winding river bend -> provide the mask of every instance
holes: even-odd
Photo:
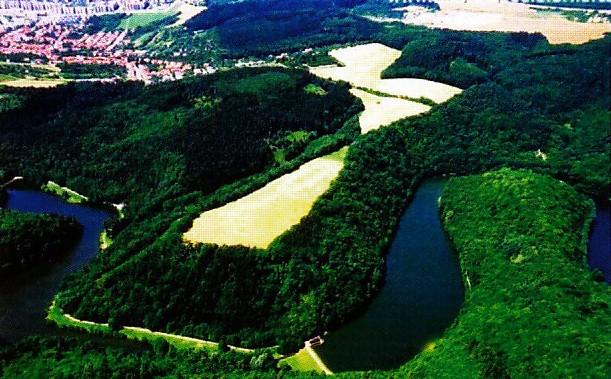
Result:
[[[596,217],[593,222],[588,247],[588,261],[591,268],[600,270],[603,273],[604,279],[607,283],[611,283],[611,204],[608,203],[604,204],[597,204],[597,208]]]
[[[439,219],[437,201],[442,192],[444,180],[434,179],[422,183],[401,219],[398,230],[387,257],[387,272],[385,286],[364,315],[342,328],[327,335],[325,344],[315,350],[333,371],[397,368],[436,338],[448,327],[457,315],[463,299],[463,289],[457,260],[446,237]],[[75,217],[84,227],[83,236],[75,247],[51,264],[37,266],[21,274],[0,282],[0,340],[15,341],[27,335],[56,331],[47,326],[44,319],[47,306],[56,292],[63,278],[88,263],[97,254],[99,234],[103,231],[103,222],[110,217],[110,213],[89,207],[69,204],[56,197],[38,191],[22,190],[10,190],[7,207],[12,210],[39,213],[52,213]],[[611,214],[609,206],[599,204],[589,243],[589,262],[591,267],[603,271],[606,281],[611,283]]]
[[[333,372],[397,368],[419,352],[444,332],[458,314],[464,295],[458,260],[452,249],[441,224],[437,200],[442,195],[444,180],[432,178],[421,185],[400,221],[397,233],[386,258],[387,271],[385,284],[364,315],[342,328],[327,335],[324,343],[315,350]],[[588,250],[588,261],[591,268],[601,270],[607,283],[611,283],[611,210],[609,205],[597,204],[597,214],[592,226]]]
[[[364,315],[337,331],[331,332],[325,338],[325,343],[315,350],[333,372],[344,371],[397,368],[420,351],[426,344],[442,334],[457,316],[463,300],[463,288],[458,261],[444,232],[438,213],[438,200],[443,190],[444,180],[434,179],[424,182],[417,191],[411,203],[401,218],[396,235],[386,258],[387,269],[385,284]]]
[[[108,212],[84,206],[69,204],[57,197],[46,194],[39,191],[23,190],[10,190],[7,208],[17,211],[37,213],[53,213],[61,215],[75,217],[83,226],[83,235],[76,245],[68,252],[60,257],[54,263],[38,265],[32,269],[4,280],[0,280],[0,339],[13,341],[32,334],[44,333],[49,328],[45,323],[46,309],[64,277],[82,267],[94,257],[98,250],[99,236],[103,229],[103,222],[112,215]]]

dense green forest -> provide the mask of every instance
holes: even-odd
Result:
[[[383,25],[368,21],[350,12],[350,8],[365,3],[365,0],[345,0],[339,1],[317,0],[250,0],[227,4],[212,4],[208,10],[188,21],[186,25],[189,30],[213,30],[218,37],[218,44],[225,52],[227,56],[236,57],[271,54],[289,51],[296,51],[308,47],[351,42],[370,39],[373,34],[380,32],[384,29]]]
[[[279,343],[284,352],[296,349],[304,339],[338,326],[359,312],[375,294],[383,279],[384,255],[400,213],[415,186],[422,177],[443,174],[480,172],[501,166],[526,167],[566,180],[588,195],[601,198],[608,197],[609,173],[608,98],[605,71],[607,39],[576,48],[574,53],[553,52],[556,48],[548,46],[548,54],[539,53],[506,66],[492,80],[470,87],[461,95],[421,117],[406,120],[359,138],[351,147],[346,160],[346,167],[330,191],[321,198],[303,222],[281,237],[267,251],[251,250],[241,247],[185,246],[180,243],[182,233],[199,212],[210,208],[213,200],[185,196],[164,204],[164,213],[125,229],[113,246],[113,253],[98,260],[79,277],[67,282],[58,300],[65,310],[82,318],[119,325],[137,325],[215,340],[222,338],[234,345],[263,346]],[[148,229],[154,225],[168,225],[169,220],[179,220],[167,228]],[[150,209],[145,209],[136,219],[143,220]],[[496,39],[497,34],[475,36]],[[144,230],[152,235],[141,237]]]
[[[329,192],[322,197],[302,223],[280,237],[265,251],[242,247],[192,246],[182,244],[182,234],[199,213],[234,199],[258,187],[289,167],[274,160],[274,149],[286,149],[289,166],[353,140],[359,128],[348,119],[361,109],[343,85],[332,85],[301,72],[273,69],[229,71],[207,78],[144,88],[133,84],[68,86],[50,91],[11,90],[25,103],[22,107],[0,113],[0,127],[7,137],[0,142],[0,165],[37,183],[51,178],[97,200],[128,201],[127,217],[111,224],[114,244],[88,267],[65,282],[56,301],[65,311],[87,320],[110,322],[111,326],[132,325],[246,346],[280,345],[281,352],[294,351],[307,338],[339,326],[362,311],[383,283],[384,255],[400,215],[412,192],[423,177],[445,174],[471,174],[501,167],[526,168],[562,179],[590,197],[607,198],[610,184],[609,91],[609,38],[577,47],[549,45],[540,35],[448,32],[396,25],[380,26],[349,14],[344,7],[333,7],[324,18],[324,32],[286,31],[272,22],[257,32],[257,12],[245,16],[238,3],[236,13],[224,21],[204,25],[222,36],[222,26],[239,24],[235,36],[224,36],[230,54],[270,54],[270,49],[373,40],[404,49],[402,58],[385,73],[390,76],[410,75],[469,86],[463,94],[417,118],[408,119],[358,138],[350,147],[342,173]],[[480,339],[464,372],[485,375],[526,372],[524,367],[506,359],[506,346],[497,347],[497,340]],[[307,145],[287,145],[287,132],[306,130],[313,136]],[[325,98],[303,90],[310,83],[325,88]],[[534,369],[551,371],[551,359]],[[489,291],[505,297],[504,284]],[[575,356],[575,367],[590,364]],[[409,373],[426,369],[407,365]],[[228,141],[224,147],[214,143],[219,139]],[[467,353],[457,348],[457,358]],[[277,15],[265,13],[269,21]]]
[[[274,378],[283,377],[276,367],[276,362],[269,352],[261,351],[251,355],[237,354],[233,353],[180,350],[175,349],[164,343],[131,345],[122,346],[122,341],[109,342],[104,340],[85,341],[81,338],[67,337],[38,337],[24,340],[12,347],[3,349],[0,344],[0,378],[21,378],[136,378],[171,377],[178,378],[194,377],[201,378]]]
[[[477,34],[465,32],[447,30],[435,32],[410,41],[404,46],[401,57],[385,70],[382,76],[386,78],[405,77],[419,77],[449,83],[463,88],[490,80],[509,65],[521,60],[528,59],[533,55],[546,53],[549,46],[543,36],[539,34],[515,33],[495,33]],[[563,49],[570,52],[575,50],[568,47]]]
[[[434,348],[420,354],[398,371],[400,377],[463,378],[572,377],[603,378],[608,376],[611,333],[611,294],[607,284],[594,281],[586,263],[586,249],[590,222],[594,211],[593,203],[566,184],[552,178],[527,171],[513,171],[506,169],[485,174],[452,179],[446,186],[441,203],[443,222],[458,252],[466,290],[466,299],[457,321],[436,344]]]
[[[60,254],[77,241],[81,234],[82,228],[74,219],[53,215],[44,215],[16,212],[0,209],[0,272],[4,275],[25,270],[33,265],[44,261],[57,259]]]
[[[0,146],[0,163],[10,175],[24,175],[31,183],[43,183],[50,179],[84,194],[95,202],[102,200],[120,202],[183,194],[190,191],[212,192],[222,185],[253,174],[280,163],[274,161],[274,149],[284,148],[288,160],[300,155],[309,143],[338,131],[351,116],[360,111],[361,106],[344,85],[331,84],[302,71],[263,68],[236,70],[176,83],[145,87],[131,83],[105,85],[97,84],[74,84],[51,90],[4,90],[23,98],[21,107],[0,113],[0,126],[3,136]],[[305,142],[288,143],[287,136],[294,131],[305,131],[309,137]],[[305,91],[309,83],[319,86],[326,91],[322,96]]]
[[[385,25],[369,20],[365,17],[370,15],[387,17],[392,16],[397,17],[400,13],[391,11],[394,5],[385,0],[355,0],[337,1],[315,0],[250,0],[246,1],[208,1],[208,10],[186,22],[186,28],[164,28],[153,33],[143,33],[139,28],[133,38],[139,47],[147,50],[151,55],[171,59],[177,54],[186,61],[195,64],[212,64],[216,66],[233,65],[235,59],[255,56],[259,59],[273,61],[275,55],[283,53],[298,54],[306,48],[326,47],[332,45],[384,39],[398,26],[405,32],[405,27],[398,24],[393,26]],[[110,29],[118,21],[108,20]]]

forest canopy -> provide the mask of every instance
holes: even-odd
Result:
[[[419,117],[407,119],[358,138],[350,147],[344,169],[330,190],[317,201],[309,215],[264,251],[237,247],[203,245],[185,246],[180,241],[191,220],[210,206],[210,201],[185,195],[163,205],[164,212],[149,216],[151,208],[144,209],[116,240],[109,255],[94,262],[87,271],[67,282],[57,300],[64,310],[81,318],[121,325],[141,325],[153,329],[214,340],[223,338],[235,345],[250,346],[280,345],[283,352],[295,351],[305,339],[341,325],[364,308],[383,283],[384,255],[401,212],[418,183],[426,176],[478,173],[501,167],[528,168],[567,181],[587,195],[605,199],[609,185],[609,140],[605,122],[608,118],[606,84],[599,71],[608,60],[604,48],[609,38],[576,48],[573,54],[555,53],[554,47],[545,47],[550,54],[533,54],[529,60],[518,59],[507,64],[491,79],[470,87],[462,94]],[[516,46],[517,54],[524,54],[530,44]],[[479,38],[498,38],[493,34],[473,34]],[[241,90],[248,92],[252,85],[246,82]],[[589,92],[578,95],[587,85]],[[542,64],[556,61],[563,64]]]
[[[0,271],[5,279],[7,274],[26,270],[36,264],[48,260],[54,260],[81,237],[82,227],[73,219],[55,215],[23,213],[0,209]]]
[[[606,284],[593,281],[586,262],[588,232],[594,210],[593,203],[566,184],[548,177],[523,170],[515,171],[504,169],[477,176],[454,178],[446,185],[441,202],[443,222],[458,253],[467,293],[464,305],[456,322],[430,351],[422,352],[399,371],[404,375],[418,377],[489,377],[500,378],[545,376],[603,378],[607,376],[610,350],[608,342],[611,338],[611,294]]]
[[[297,19],[322,21],[310,30],[290,30],[284,14],[245,12],[251,2],[238,2],[229,14],[213,10],[192,21],[219,32],[230,54],[270,54],[289,45],[297,50],[309,45],[375,40],[403,50],[402,57],[384,73],[389,77],[412,76],[459,84],[467,89],[462,94],[428,112],[356,138],[358,128],[353,117],[363,108],[349,93],[347,85],[329,83],[301,71],[266,68],[227,71],[208,77],[147,87],[134,84],[105,85],[93,84],[72,85],[50,90],[10,90],[21,105],[0,111],[0,164],[10,175],[21,173],[37,184],[51,178],[99,201],[128,201],[126,217],[111,224],[112,246],[85,269],[64,282],[56,302],[65,311],[83,319],[108,323],[114,328],[131,325],[250,347],[277,345],[282,353],[294,352],[308,338],[339,327],[362,311],[384,283],[384,256],[401,213],[417,185],[426,177],[440,175],[470,175],[506,167],[531,171],[502,172],[477,179],[493,178],[516,187],[516,193],[498,192],[504,205],[532,194],[518,185],[521,180],[533,183],[539,195],[558,194],[552,220],[538,207],[522,212],[525,224],[533,226],[533,233],[505,227],[517,211],[513,206],[498,209],[489,203],[491,194],[473,187],[477,204],[462,204],[464,199],[448,200],[446,210],[463,211],[470,223],[463,237],[453,234],[474,292],[482,307],[466,314],[466,321],[490,323],[488,312],[510,324],[498,333],[510,340],[518,333],[511,323],[514,316],[532,336],[554,344],[548,330],[530,330],[537,309],[515,293],[544,289],[537,295],[549,317],[555,311],[567,327],[596,334],[582,319],[608,313],[608,302],[583,266],[582,234],[591,210],[584,196],[609,199],[611,160],[609,126],[609,37],[581,46],[550,46],[540,35],[450,32],[392,24],[384,27],[354,16],[338,5],[322,15],[307,7],[294,13]],[[197,214],[242,196],[307,159],[352,141],[342,173],[328,192],[319,199],[308,216],[263,251],[239,246],[185,245],[181,237]],[[467,376],[546,375],[562,354],[571,355],[572,347],[563,339],[557,347],[518,345],[554,357],[536,362],[513,351],[513,341],[501,342],[473,326],[475,339],[467,340],[458,324],[431,355],[422,355],[399,371],[380,375],[461,370]],[[599,375],[600,361],[585,354],[585,339],[576,346],[585,357],[557,367],[558,376]],[[510,258],[520,260],[521,251],[549,250],[557,229],[563,232],[563,247],[547,255],[534,255],[516,271]],[[567,282],[547,272],[535,278],[521,276],[540,274],[548,260],[576,282]],[[500,214],[496,228],[484,231],[480,215]],[[506,267],[526,282],[542,280],[522,289],[521,282],[507,282]],[[252,30],[261,17],[280,22],[264,22],[264,35]],[[546,308],[559,295],[568,309]],[[305,144],[288,137],[295,132],[309,136]],[[498,261],[501,266],[481,271],[485,263]],[[596,339],[592,346],[603,358],[605,352]],[[557,182],[562,179],[583,195]],[[474,235],[488,235],[485,241],[474,240]],[[487,250],[502,252],[489,258]],[[489,299],[499,299],[500,310]]]

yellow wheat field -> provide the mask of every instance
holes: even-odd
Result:
[[[376,43],[362,45],[333,50],[329,54],[343,64],[345,67],[329,66],[314,67],[309,70],[316,75],[328,79],[346,81],[357,87],[367,88],[392,95],[414,98],[424,97],[438,103],[444,102],[461,92],[459,88],[429,80],[409,78],[393,79],[381,79],[381,72],[389,66],[401,55],[401,51]]]
[[[488,31],[541,33],[553,44],[568,43],[579,44],[603,37],[605,33],[611,32],[611,24],[607,22],[579,22],[571,21],[558,14],[546,14],[538,13],[527,4],[506,1],[482,0],[439,0],[438,3],[441,9],[437,12],[407,13],[403,19],[406,23],[446,29],[473,31]]]
[[[272,181],[264,187],[244,197],[220,207],[203,213],[194,222],[192,227],[184,236],[185,241],[196,243],[208,243],[222,245],[241,245],[260,248],[266,248],[276,238],[307,215],[315,201],[325,192],[343,167],[343,155],[348,148],[344,148],[340,152],[311,161],[303,165],[297,170]],[[348,81],[356,86],[368,88],[393,95],[418,98],[425,97],[437,102],[445,101],[460,92],[458,88],[420,79],[396,79],[384,80],[380,79],[380,73],[400,56],[402,52],[380,44],[368,44],[335,50],[329,53],[346,67],[320,67],[311,69],[313,73],[325,78]],[[360,89],[351,89],[352,93],[363,101],[366,110],[360,115],[361,132],[365,133],[403,118],[416,115],[428,111],[430,107],[420,103],[395,97],[376,96]]]
[[[363,102],[365,109],[361,114],[359,120],[361,129],[361,133],[365,133],[404,118],[417,115],[428,111],[430,107],[420,103],[393,97],[383,97],[374,95],[358,89],[352,89],[351,93],[360,98]]]
[[[335,154],[315,159],[303,165],[297,170],[281,177],[269,183],[264,187],[244,197],[220,207],[203,213],[195,220],[191,229],[184,235],[185,241],[225,245],[241,245],[262,248],[266,248],[274,239],[294,225],[298,224],[301,219],[308,214],[315,200],[325,192],[343,167],[342,154]]]
[[[65,84],[69,81],[61,79],[39,79],[41,80],[33,79],[17,79],[13,80],[0,82],[0,86],[3,86],[19,88],[50,88]]]

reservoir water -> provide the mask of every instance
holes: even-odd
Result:
[[[385,284],[364,315],[325,337],[326,343],[315,349],[332,371],[339,371],[396,368],[422,350],[425,345],[443,333],[456,317],[463,300],[463,288],[457,259],[444,232],[439,218],[437,201],[442,192],[444,181],[434,178],[422,184],[402,217],[394,240],[387,255],[387,270]],[[0,279],[0,340],[15,341],[22,337],[51,330],[44,320],[47,307],[64,277],[87,264],[97,254],[99,234],[103,231],[103,222],[112,215],[107,212],[89,207],[69,204],[56,197],[38,191],[22,190],[10,190],[7,208],[18,211],[38,213],[53,213],[74,217],[84,226],[83,235],[75,247],[52,263],[39,265],[18,275]],[[611,282],[611,214],[609,206],[599,204],[589,243],[589,265],[603,272],[607,283]]]
[[[0,278],[0,339],[8,341],[14,341],[26,336],[43,332],[49,328],[45,321],[46,309],[57,291],[62,280],[69,274],[81,268],[95,256],[98,250],[99,236],[103,229],[103,222],[112,215],[108,212],[84,206],[69,204],[57,197],[46,194],[39,191],[23,190],[10,190],[7,208],[17,211],[40,213],[53,213],[76,218],[83,227],[83,235],[76,245],[68,252],[51,263],[38,265],[17,275],[12,275],[8,278]]]
[[[401,218],[395,238],[390,247],[386,260],[387,269],[384,287],[374,299],[365,314],[344,327],[325,336],[325,343],[315,349],[322,359],[332,371],[343,371],[397,368],[423,349],[426,344],[442,334],[457,316],[463,300],[463,286],[457,258],[445,234],[439,217],[438,200],[442,193],[444,181],[440,179],[432,179],[423,183],[417,191],[411,203]]]
[[[609,203],[605,204],[597,204],[596,217],[592,225],[588,248],[588,260],[589,264],[592,269],[598,269],[602,272],[607,283],[611,283],[611,207]]]

